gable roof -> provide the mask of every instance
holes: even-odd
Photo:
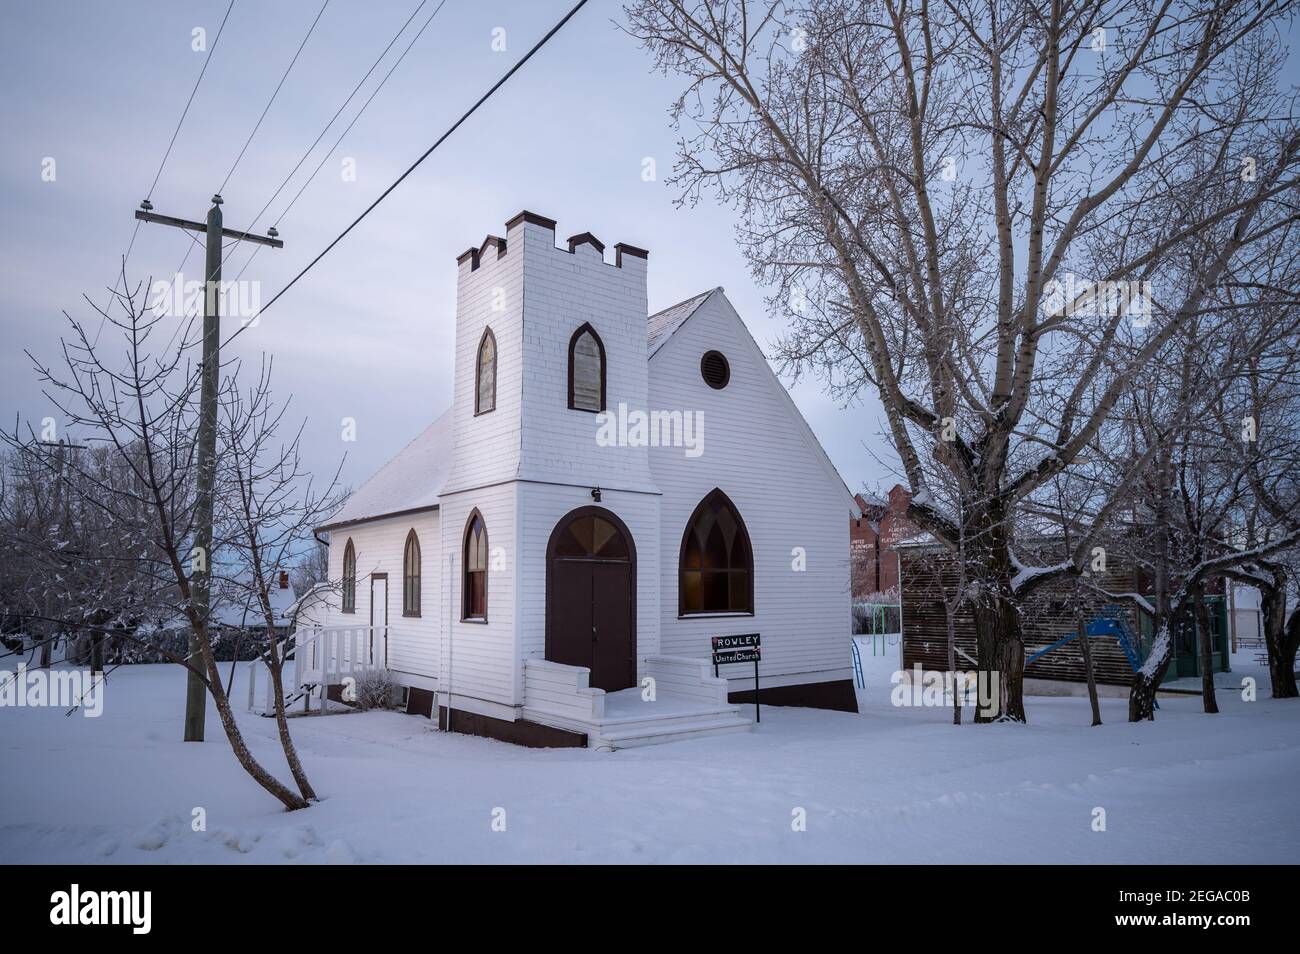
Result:
[[[649,318],[652,323],[659,318],[661,325],[657,343],[652,339],[649,351],[650,358],[668,342],[669,338],[707,301],[716,295],[734,319],[757,356],[758,362],[767,371],[769,379],[784,400],[806,442],[827,473],[843,490],[850,514],[854,518],[862,516],[861,508],[785,386],[777,376],[744,321],[719,286],[676,305]]]
[[[715,292],[722,292],[721,286],[706,291],[652,315],[647,318],[648,348],[648,357],[653,355],[684,322]]]
[[[437,508],[439,495],[450,470],[452,455],[452,411],[448,409],[352,494],[340,510],[318,529],[327,530],[369,519],[395,514]]]

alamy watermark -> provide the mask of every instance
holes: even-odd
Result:
[[[974,700],[980,717],[996,717],[1000,711],[1000,674],[995,671],[927,671],[918,663],[909,670],[898,670],[891,677],[891,704],[900,707],[944,707],[952,705],[954,693],[959,693],[964,704]]]
[[[181,318],[202,315],[206,292],[205,284],[211,286],[215,294],[219,314],[255,324],[261,309],[260,280],[246,280],[206,282],[196,280],[185,280],[183,274],[177,273],[171,281],[159,280],[154,282],[150,289],[149,308],[156,317]]]
[[[1128,315],[1135,327],[1146,327],[1152,320],[1152,282],[1143,280],[1107,281],[1088,282],[1079,280],[1073,273],[1067,273],[1063,281],[1054,278],[1045,284],[1042,308],[1046,314],[1091,317],[1110,317]]]
[[[73,883],[68,891],[57,891],[51,894],[50,923],[54,925],[74,926],[81,925],[128,925],[136,935],[149,934],[151,929],[151,891],[145,890],[98,891],[81,889],[79,884]]]
[[[629,410],[627,403],[620,402],[616,411],[606,410],[597,415],[596,441],[600,447],[682,447],[687,458],[698,458],[704,453],[704,411],[660,410],[645,411],[637,409]]]
[[[104,698],[104,675],[87,670],[59,669],[29,669],[25,663],[19,665],[16,671],[0,670],[0,708],[35,707],[79,708],[83,716],[93,718],[102,715]]]

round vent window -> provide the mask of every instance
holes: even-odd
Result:
[[[726,357],[718,351],[709,351],[702,356],[701,363],[701,374],[706,383],[714,389],[722,389],[727,386],[730,376],[730,368]]]

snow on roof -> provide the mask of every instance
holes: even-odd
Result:
[[[449,473],[452,459],[452,412],[448,409],[354,492],[350,496],[342,508],[319,529],[326,529],[371,518],[437,506],[439,494]]]
[[[217,597],[211,611],[213,622],[225,626],[240,628],[264,625],[261,609],[250,587],[247,591],[235,590],[227,595]],[[267,590],[268,596],[277,626],[286,626],[291,624],[290,609],[297,599],[292,584],[282,589],[276,581],[272,581]],[[241,576],[238,582],[240,586],[247,586],[249,577]]]
[[[721,291],[720,287],[708,290],[650,316],[647,320],[648,342],[648,356],[652,356],[666,341],[703,303],[714,291]]]
[[[887,509],[890,501],[886,498],[874,493],[859,493],[854,497],[860,508],[872,508],[876,508]]]
[[[921,531],[896,541],[893,545],[893,549],[910,548],[920,548],[937,546],[943,543],[937,537],[927,531]]]
[[[264,619],[249,573],[240,573],[230,578],[214,577],[215,583],[211,598],[210,622],[215,625],[240,629],[256,629],[264,626]],[[292,583],[281,589],[277,579],[272,579],[268,586],[268,597],[277,628],[292,625],[292,611],[297,599]],[[161,630],[180,630],[189,627],[188,618],[182,613],[177,613],[160,625]]]

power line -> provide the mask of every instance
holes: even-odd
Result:
[[[273,304],[291,288],[392,192],[475,112],[550,40],[589,0],[579,0],[550,30],[454,123],[355,219],[262,308],[256,317],[260,318]],[[231,335],[227,342],[252,325],[250,321]]]
[[[326,155],[322,159],[286,207],[280,213],[276,220],[277,225],[291,209],[306,188],[315,177],[328,159],[360,118],[383,87],[445,4],[446,0],[441,0],[437,7],[416,33],[398,58],[390,68],[347,126]]]
[[[429,0],[421,0],[357,84],[294,167],[259,212],[250,225],[251,229],[270,206],[309,156],[380,63],[427,2]]]
[[[146,195],[146,203],[151,198],[167,162],[212,57],[218,44],[229,16],[236,0],[230,0],[213,42],[207,51],[203,64],[182,112],[154,178]],[[116,276],[104,309],[105,313],[110,309],[119,285],[124,279],[124,274],[141,224],[140,220],[136,220],[127,249],[122,259],[120,270]],[[97,345],[106,319],[102,317],[91,348]]]
[[[287,205],[274,220],[273,227],[277,227],[292,208],[323,167],[393,74],[445,4],[446,0],[442,1],[414,35],[408,44],[330,148],[324,155]],[[260,250],[261,246],[256,246],[236,277],[237,281],[250,265]]]
[[[202,67],[175,129],[158,170],[145,198],[150,200],[190,108],[215,50],[218,44],[227,20],[234,5],[235,0],[231,0],[211,46],[208,50]]]
[[[429,0],[421,0],[419,3],[366,72],[318,135],[311,145],[260,210],[250,224],[249,228],[253,228],[261,218],[297,172],[352,100],[410,24]],[[374,92],[342,134],[326,156],[326,160],[343,137],[364,111],[374,97]],[[257,245],[236,277],[236,281],[251,263],[262,246]],[[300,188],[297,194],[272,225],[277,227],[280,221],[304,190]],[[416,40],[446,1],[444,0],[416,34]],[[307,183],[311,182],[325,160],[321,162],[307,179]],[[396,62],[399,64],[410,49],[410,44]],[[387,79],[387,74],[375,90],[375,92],[382,88]],[[233,249],[223,260],[223,266],[234,251]],[[391,68],[388,75],[392,73]]]
[[[309,39],[329,3],[329,0],[325,0],[321,8],[312,22],[289,64],[258,119],[254,127],[235,160],[222,183],[221,189],[218,190],[218,194],[223,191],[257,132],[269,110],[277,97],[279,92]],[[182,275],[185,266],[195,246],[199,244],[191,235],[192,241],[186,249],[185,255],[173,276],[172,283],[174,288],[176,278]],[[173,332],[168,344],[168,349],[174,341],[179,330],[183,326],[185,321],[196,315],[184,315]],[[136,229],[138,229],[141,220],[137,220],[136,225]],[[221,36],[219,29],[217,39]],[[233,7],[234,0],[231,0],[231,6]],[[208,277],[204,275],[205,283]],[[239,240],[233,244],[238,245]],[[226,14],[229,15],[229,7]],[[223,18],[222,28],[225,22]],[[214,40],[213,50],[216,44]],[[211,55],[211,49],[208,54]],[[192,101],[193,95],[190,96]]]
[[[230,179],[256,134],[269,110],[277,97],[279,92],[320,19],[331,0],[325,0],[321,8],[312,22],[298,48],[263,110],[258,120],[217,192],[223,192]]]

